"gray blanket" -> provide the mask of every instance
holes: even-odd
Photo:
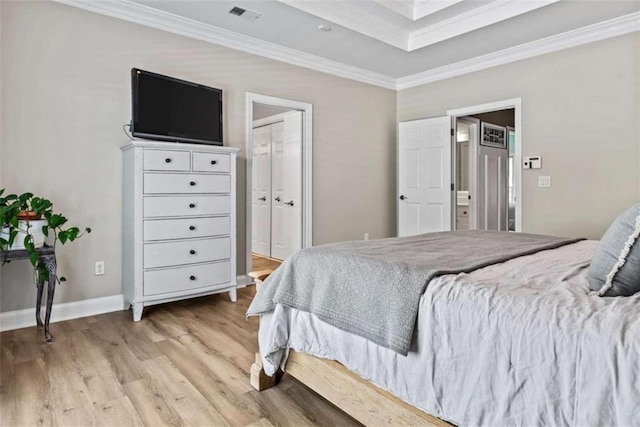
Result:
[[[576,242],[582,239],[568,239],[530,234],[487,231],[458,231],[454,232],[433,233],[410,237],[348,242],[318,246],[300,251],[289,258],[270,276],[257,294],[247,312],[248,317],[273,311],[278,304],[309,312],[326,322],[344,331],[356,334],[403,355],[408,353],[414,330],[420,297],[431,279],[439,275],[465,273],[497,263]]]

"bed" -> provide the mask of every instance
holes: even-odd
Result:
[[[622,298],[600,298],[589,295],[587,269],[598,243],[593,241],[565,241],[562,245],[533,252],[457,274],[442,274],[431,278],[419,298],[415,323],[407,354],[337,326],[313,313],[283,304],[276,304],[273,310],[262,313],[259,336],[260,354],[254,367],[265,383],[274,382],[280,369],[290,373],[365,424],[443,424],[441,420],[457,425],[640,425],[640,295]],[[266,280],[264,287],[279,285]],[[353,395],[369,397],[354,401]]]

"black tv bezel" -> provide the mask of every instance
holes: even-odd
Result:
[[[130,129],[132,136],[146,139],[180,143],[178,142],[223,146],[223,90],[200,84],[156,73],[136,68],[131,68],[131,94],[132,104]],[[196,139],[178,135],[171,135],[153,134],[138,132],[135,129],[136,116],[138,100],[138,74],[143,74],[175,82],[182,84],[196,87],[214,92],[219,94],[220,128],[219,140]]]

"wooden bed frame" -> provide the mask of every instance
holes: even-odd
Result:
[[[451,424],[424,412],[404,402],[390,393],[379,388],[362,378],[351,372],[338,362],[321,358],[291,350],[286,365],[286,373],[290,375],[364,425],[415,425],[441,427],[450,427]],[[250,371],[250,383],[256,390],[261,391],[276,385],[285,373],[279,370],[273,377],[267,376],[263,368],[261,354],[256,352],[254,361]],[[257,289],[262,283],[270,274],[272,269],[248,273],[255,281]]]
[[[450,427],[451,425],[404,402],[390,393],[379,388],[351,372],[340,363],[291,350],[286,365],[286,373],[290,375],[364,425],[415,425],[445,427]],[[256,353],[255,361],[251,368],[251,384],[256,390],[261,391],[276,385],[284,373],[279,372],[271,378],[264,373],[260,354]]]

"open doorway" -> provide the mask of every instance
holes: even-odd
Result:
[[[312,104],[254,94],[247,94],[247,221],[246,225],[247,271],[272,269],[293,253],[302,248],[311,246],[311,150]]]
[[[520,98],[450,111],[448,113],[453,119],[455,134],[453,147],[454,189],[454,197],[453,222],[455,229],[469,229],[515,231],[521,231],[522,220],[521,201],[521,169],[519,160],[521,156],[520,131],[521,114],[520,109]]]

